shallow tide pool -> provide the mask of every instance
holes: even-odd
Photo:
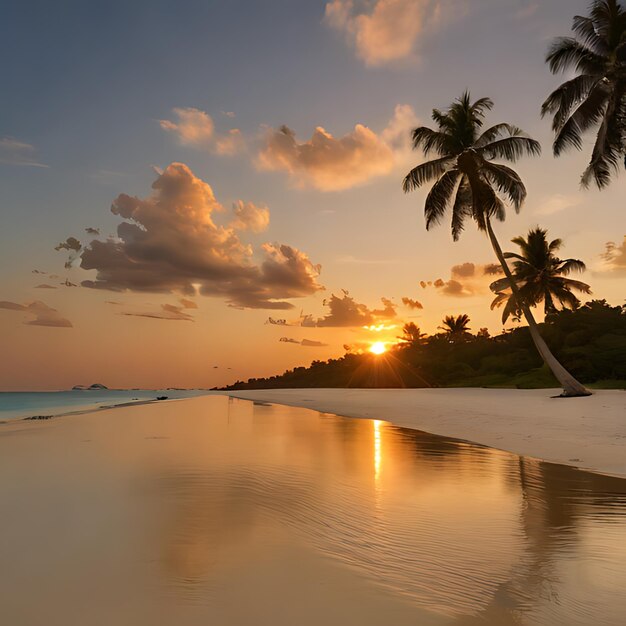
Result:
[[[59,418],[39,423],[0,423],[0,623],[23,626],[148,625],[286,626],[393,625],[622,625],[626,611],[626,481],[396,427],[382,421],[344,418],[305,410],[213,396]]]

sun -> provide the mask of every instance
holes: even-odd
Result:
[[[369,351],[375,355],[379,355],[383,354],[387,350],[386,346],[384,342],[379,341],[371,344]]]

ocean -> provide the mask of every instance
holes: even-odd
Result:
[[[37,416],[56,416],[72,412],[93,409],[135,401],[143,402],[155,399],[160,396],[166,396],[170,399],[188,398],[205,394],[207,390],[173,390],[169,389],[151,390],[144,389],[140,390],[111,389],[109,390],[78,390],[47,392],[0,392],[0,421]]]

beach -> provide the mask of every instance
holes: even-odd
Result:
[[[226,392],[231,396],[251,400],[296,406],[356,418],[368,418],[384,420],[396,425],[484,445],[531,457],[626,478],[626,392],[618,390],[598,390],[588,398],[556,398],[561,391],[548,389],[528,390],[464,388],[459,389],[281,389]]]
[[[218,395],[121,407],[36,421],[13,420],[0,425],[0,560],[0,613],[3,623],[25,626],[78,626],[94,623],[140,626],[220,624],[231,626],[262,624],[282,626],[421,624],[428,626],[530,624],[587,625],[592,616],[600,623],[618,626],[626,608],[623,593],[623,549],[626,532],[626,481],[394,425],[380,419],[355,419],[284,405],[288,402],[325,402],[344,409],[328,390],[293,391],[290,398],[283,392],[259,393],[255,402]],[[354,413],[368,409],[385,417],[382,399],[414,398],[414,393],[343,391],[352,399]],[[447,413],[452,405],[439,401],[440,413]]]

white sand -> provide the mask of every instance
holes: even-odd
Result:
[[[287,389],[283,390],[259,390],[226,392],[233,397],[308,408],[323,412],[358,418],[377,418],[400,426],[477,443],[523,455],[603,473],[626,477],[626,392],[618,390],[602,390],[587,398],[554,398],[561,390],[453,389]]]

